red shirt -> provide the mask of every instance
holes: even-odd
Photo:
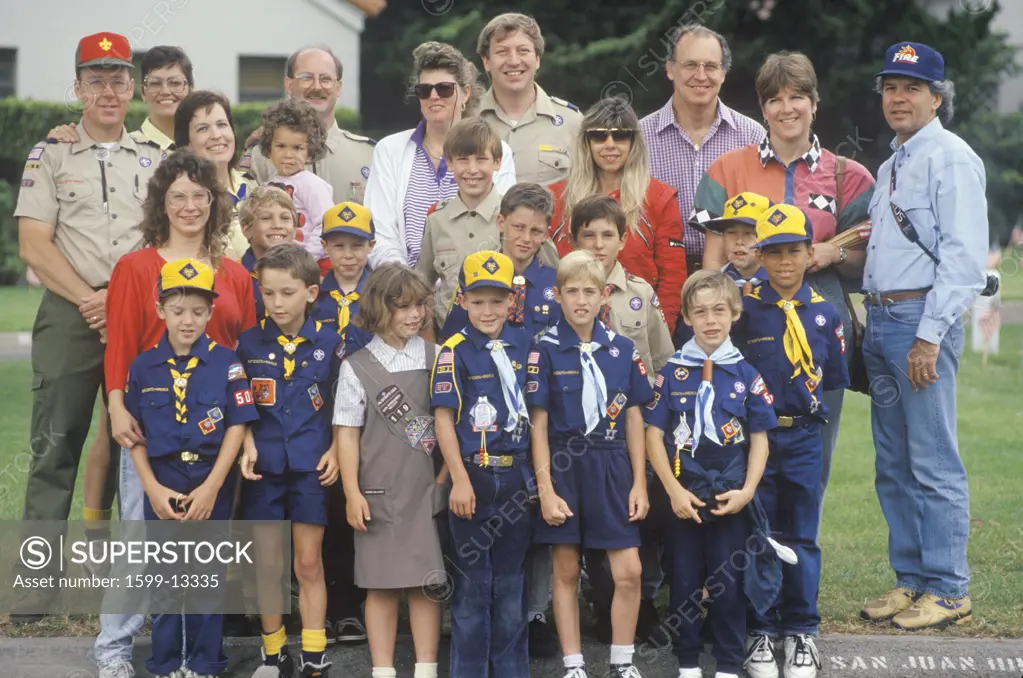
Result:
[[[138,355],[157,344],[166,329],[165,322],[158,317],[156,307],[157,296],[156,292],[161,269],[166,262],[155,248],[146,248],[124,255],[114,267],[107,293],[107,342],[104,365],[106,391],[124,390],[130,365]],[[252,281],[249,273],[242,265],[224,257],[215,275],[215,290],[218,294],[206,332],[214,341],[234,350],[241,332],[255,325],[256,320]]]
[[[681,307],[681,289],[687,277],[685,250],[683,243],[683,225],[675,189],[656,179],[651,178],[644,201],[638,232],[631,227],[627,229],[625,243],[617,258],[628,273],[644,279],[654,288],[669,329],[673,331]],[[551,236],[561,257],[574,250],[569,225],[565,218],[564,193],[568,179],[554,183],[548,187],[555,199],[555,210],[551,225]],[[619,191],[613,191],[609,196],[619,201]]]

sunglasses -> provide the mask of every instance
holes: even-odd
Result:
[[[614,128],[609,129],[603,128],[589,129],[585,131],[585,136],[590,142],[597,143],[604,143],[609,136],[616,142],[632,141],[635,135],[635,130]]]
[[[442,82],[434,84],[422,83],[414,85],[414,91],[420,100],[426,100],[430,98],[434,89],[436,89],[438,97],[444,99],[449,98],[454,95],[456,87],[456,83],[452,82]]]

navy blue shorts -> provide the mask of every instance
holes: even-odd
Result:
[[[321,485],[316,471],[300,472],[286,470],[283,475],[262,473],[262,479],[257,481],[243,480],[240,505],[241,519],[265,521],[278,520],[289,520],[293,522],[325,526],[327,522],[327,488]]]
[[[551,475],[555,493],[565,501],[574,515],[557,527],[545,523],[540,510],[533,542],[540,544],[569,544],[588,549],[616,550],[640,546],[639,522],[629,522],[628,498],[633,484],[633,476],[630,459],[624,446],[612,449],[580,444],[571,447],[559,446],[552,441],[551,456]]]

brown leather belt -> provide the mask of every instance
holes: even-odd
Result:
[[[926,297],[931,288],[925,289],[886,293],[882,292],[878,293],[868,293],[864,294],[864,303],[868,305],[879,305],[886,306],[898,302]]]

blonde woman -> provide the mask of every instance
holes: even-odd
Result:
[[[681,288],[687,277],[685,251],[682,243],[683,226],[675,189],[650,176],[646,148],[635,112],[620,98],[600,100],[586,112],[573,151],[572,171],[568,178],[549,186],[556,202],[551,234],[561,257],[573,250],[569,229],[572,207],[585,197],[601,194],[611,196],[621,204],[627,218],[628,228],[625,245],[617,258],[627,272],[643,279],[654,287],[669,328],[673,330],[681,304]]]
[[[428,209],[436,203],[454,197],[458,188],[443,156],[443,146],[449,130],[464,117],[475,115],[482,89],[478,82],[478,70],[456,48],[440,42],[425,42],[413,51],[414,66],[410,93],[418,99],[423,118],[416,128],[396,133],[381,140],[374,149],[371,173],[367,184],[364,203],[373,215],[376,232],[376,244],[370,258],[370,266],[375,268],[388,261],[398,261],[414,267],[419,257]],[[516,183],[512,148],[503,141],[503,164],[494,177],[494,182],[501,195]]]

